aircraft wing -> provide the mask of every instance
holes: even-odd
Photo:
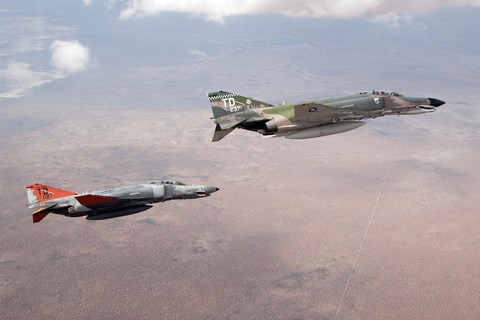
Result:
[[[112,210],[105,211],[98,213],[89,214],[86,218],[88,220],[102,220],[114,218],[138,213],[149,209],[153,207],[151,205],[139,203],[138,205],[120,208],[119,208]]]
[[[332,123],[335,118],[341,118],[352,114],[352,111],[343,110],[325,105],[312,102],[294,106],[295,119],[295,123],[300,124],[305,123],[312,124],[310,123],[325,124]]]

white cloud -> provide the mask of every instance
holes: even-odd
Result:
[[[31,69],[29,64],[18,62],[10,62],[8,66],[4,70],[0,70],[0,81],[3,85],[0,87],[4,87],[8,90],[0,93],[0,98],[17,98],[23,96],[31,89],[50,82],[61,77],[60,75],[47,71],[35,71]]]
[[[74,30],[73,28],[57,24],[48,19],[41,17],[13,16],[7,16],[5,17],[0,17],[0,24],[3,28],[0,28],[0,57],[10,56],[12,55],[45,50],[54,39],[70,37]]]
[[[368,16],[372,17],[386,15],[394,13],[399,14],[414,14],[427,12],[439,7],[452,6],[480,6],[480,0],[406,0],[402,1],[394,0],[298,0],[294,1],[288,0],[214,0],[129,0],[120,2],[124,2],[124,8],[120,14],[120,18],[125,19],[154,15],[164,12],[180,12],[202,17],[209,21],[223,22],[226,17],[241,15],[271,14],[292,17],[304,17],[319,18],[323,17],[346,18]]]
[[[74,73],[86,70],[91,63],[91,57],[90,50],[76,41],[63,41],[55,40],[50,47],[51,55],[52,69],[39,71],[31,69],[31,66],[27,63],[11,61],[6,68],[0,71],[0,88],[6,88],[0,94],[0,99],[4,98],[18,98],[24,96],[30,89],[44,85],[58,79],[62,79]]]
[[[122,2],[122,0],[103,0],[104,4],[110,9],[112,8],[114,4],[118,2]],[[91,6],[94,1],[95,0],[82,0],[83,6],[87,7]],[[127,2],[124,0],[123,0],[123,2]]]
[[[383,15],[375,16],[374,18],[370,19],[370,22],[372,22],[386,25],[387,26],[396,28],[401,26],[402,25],[406,25],[410,24],[412,20],[411,16],[404,14],[400,14],[395,12],[391,12]]]
[[[86,47],[81,44],[77,41],[64,41],[56,40],[50,47],[52,55],[51,59],[53,67],[62,72],[66,74],[70,74],[86,70],[90,64],[91,58],[90,50]]]

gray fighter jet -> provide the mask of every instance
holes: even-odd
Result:
[[[414,115],[433,112],[446,102],[433,98],[405,96],[395,92],[380,90],[373,90],[340,97],[306,101],[302,101],[294,103],[275,105],[224,91],[214,92],[208,94],[216,127],[212,141],[218,141],[237,128],[254,131],[266,136],[283,137],[290,139],[307,139],[339,133],[355,129],[365,124],[364,119],[375,118],[390,115]]]
[[[159,182],[152,182],[148,184],[141,184],[79,194],[72,192],[63,190],[42,184],[34,184],[26,186],[28,201],[28,207],[33,210],[32,214],[34,223],[41,221],[44,217],[50,213],[60,214],[70,217],[87,216],[87,219],[95,220],[106,219],[122,216],[139,212],[152,208],[149,204],[159,202],[176,199],[194,199],[202,197],[206,197],[219,190],[217,187],[205,185],[187,185],[177,181],[164,180]]]

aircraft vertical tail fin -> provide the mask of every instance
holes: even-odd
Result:
[[[252,112],[243,112],[249,110],[269,107],[274,105],[254,99],[223,91],[209,93],[208,96],[216,126],[215,132],[212,141],[219,141],[235,129],[241,123],[252,117]],[[253,113],[254,117],[257,114]]]
[[[28,204],[29,205],[40,203],[50,200],[69,196],[76,195],[76,193],[60,189],[42,184],[34,183],[36,184],[29,185],[25,187],[27,192]]]
[[[223,91],[214,92],[208,93],[208,96],[212,110],[213,115],[215,119],[234,113],[245,110],[250,109],[263,108],[273,106],[272,104],[267,103],[251,98],[249,98],[232,93]]]

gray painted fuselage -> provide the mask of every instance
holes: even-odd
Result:
[[[174,181],[165,180],[157,183],[140,184],[97,191],[54,199],[42,202],[36,201],[29,202],[29,208],[33,210],[39,210],[43,208],[48,212],[73,217],[88,215],[94,215],[108,211],[122,210],[125,208],[137,206],[143,206],[154,203],[178,199],[194,199],[202,197],[206,197],[219,189],[215,187],[206,185],[187,185]],[[26,192],[32,192],[28,188]],[[35,198],[29,196],[29,200]]]

